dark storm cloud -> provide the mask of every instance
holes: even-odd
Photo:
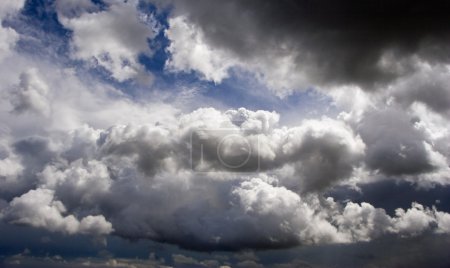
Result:
[[[450,39],[450,22],[447,18],[450,8],[450,4],[445,1],[387,1],[381,0],[359,1],[352,0],[340,1],[311,1],[307,0],[297,1],[286,0],[280,1],[199,1],[183,0],[175,1],[176,9],[175,14],[187,16],[189,20],[201,28],[208,42],[214,47],[222,48],[233,53],[243,60],[262,57],[275,52],[279,55],[289,54],[295,57],[296,69],[305,71],[312,84],[354,83],[369,88],[392,80],[413,70],[415,62],[409,57],[416,54],[422,61],[435,62],[449,62],[449,50],[447,45]]]

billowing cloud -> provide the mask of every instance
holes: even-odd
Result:
[[[27,193],[19,197],[14,198],[10,203],[9,208],[2,212],[2,219],[10,223],[28,225],[47,229],[51,231],[57,231],[70,234],[78,233],[93,234],[99,235],[108,234],[112,231],[111,223],[107,222],[103,216],[87,216],[79,220],[72,215],[62,215],[67,212],[63,203],[54,199],[54,192],[48,189],[37,189],[31,190]]]
[[[387,109],[384,111],[376,111],[372,113],[369,111],[359,127],[363,138],[369,145],[367,153],[367,164],[373,169],[378,169],[388,175],[416,174],[433,170],[433,165],[427,153],[424,137],[422,137],[420,131],[415,129],[411,118],[399,111],[394,109]]]
[[[5,179],[16,183],[2,184],[2,192],[9,192],[9,197],[2,211],[2,219],[8,223],[23,224],[69,234],[77,233],[103,235],[113,232],[119,236],[136,239],[143,238],[173,243],[188,248],[204,250],[208,249],[281,248],[301,244],[346,243],[371,240],[386,235],[413,236],[426,232],[447,233],[449,214],[416,204],[410,209],[397,211],[395,216],[390,216],[383,210],[366,203],[348,203],[344,205],[322,196],[322,192],[355,176],[354,172],[363,167],[374,143],[363,130],[358,136],[350,123],[330,118],[304,120],[294,127],[279,126],[279,114],[263,110],[253,111],[242,108],[225,112],[212,108],[202,108],[189,113],[167,115],[168,120],[151,119],[151,112],[134,103],[124,102],[123,111],[139,110],[142,118],[150,118],[147,124],[142,119],[133,124],[126,124],[116,117],[107,129],[101,113],[90,114],[74,113],[67,105],[75,105],[68,99],[60,99],[51,86],[54,82],[50,75],[47,79],[48,93],[55,97],[46,99],[50,107],[58,107],[62,101],[67,108],[59,111],[59,117],[72,121],[72,116],[79,119],[51,130],[53,116],[39,117],[40,123],[29,130],[27,137],[13,137],[5,133],[4,141],[5,161],[16,161],[17,169],[2,172]],[[109,97],[108,103],[113,106],[122,100]],[[25,114],[7,113],[8,117],[19,117]],[[65,73],[65,79],[76,79],[69,73]],[[76,123],[84,122],[89,118],[90,126]],[[420,141],[423,137],[418,135],[411,137]],[[35,80],[40,81],[39,74],[35,73]],[[47,131],[41,132],[43,126]]]
[[[394,177],[402,177],[423,185],[442,184],[447,184],[449,178],[449,148],[447,142],[449,133],[447,128],[448,118],[446,95],[448,90],[442,81],[448,74],[447,67],[439,65],[433,66],[424,64],[413,74],[398,78],[396,82],[390,84],[378,92],[374,93],[367,93],[358,87],[336,87],[330,93],[338,107],[344,109],[338,117],[348,123],[361,138],[366,145],[365,163],[370,170],[383,176]],[[347,100],[348,93],[354,96],[353,101]]]
[[[74,58],[86,61],[94,66],[101,66],[111,73],[112,77],[121,82],[133,78],[143,81],[149,80],[150,74],[145,72],[145,68],[140,64],[138,58],[141,53],[151,54],[148,42],[155,34],[155,29],[145,23],[151,18],[139,13],[137,9],[137,1],[108,1],[106,10],[102,10],[93,3],[89,1],[84,1],[70,2],[68,7],[64,1],[58,1],[57,6],[58,16],[59,20],[64,26],[72,31],[72,47],[73,51],[72,55]]]

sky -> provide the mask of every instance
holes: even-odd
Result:
[[[450,221],[450,19],[450,4],[445,1],[369,0],[365,1],[253,0],[1,0],[0,11],[0,267],[301,267],[450,267]]]

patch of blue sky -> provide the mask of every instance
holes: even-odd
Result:
[[[20,53],[25,53],[31,56],[46,57],[55,62],[61,62],[68,63],[71,61],[68,57],[69,47],[70,32],[59,23],[56,12],[54,8],[54,1],[34,0],[27,0],[22,11],[17,17],[9,19],[3,22],[5,26],[9,26],[20,34],[20,38],[16,46],[16,50]]]
[[[166,49],[169,45],[169,40],[165,36],[164,32],[168,27],[167,21],[169,14],[169,9],[163,9],[159,10],[152,4],[148,2],[140,1],[138,7],[138,9],[141,15],[141,21],[145,23],[149,27],[153,28],[156,32],[156,36],[148,41],[149,46],[152,53],[151,55],[143,54],[139,55],[139,63],[145,66],[146,70],[150,71],[157,76],[164,75],[164,64],[168,57]]]

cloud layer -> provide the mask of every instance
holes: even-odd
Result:
[[[412,236],[426,232],[447,233],[449,214],[415,204],[407,210],[399,209],[393,217],[367,203],[339,203],[330,198],[324,198],[321,193],[334,185],[347,182],[357,175],[360,169],[378,170],[386,174],[404,175],[431,172],[439,168],[426,155],[432,149],[423,145],[424,136],[411,133],[412,145],[402,141],[406,149],[393,146],[381,147],[377,144],[379,133],[370,130],[371,125],[353,125],[340,120],[327,118],[304,120],[298,126],[282,127],[278,125],[279,115],[274,112],[241,109],[222,112],[212,108],[205,108],[186,113],[167,115],[169,120],[130,124],[120,123],[120,118],[115,118],[108,128],[102,128],[102,114],[95,112],[89,115],[92,126],[74,125],[83,113],[60,110],[58,116],[74,123],[52,130],[53,120],[30,103],[28,113],[16,112],[16,96],[10,96],[11,113],[5,114],[8,118],[34,115],[38,121],[21,137],[12,137],[17,126],[2,138],[5,147],[2,162],[6,168],[2,171],[2,192],[6,194],[8,204],[2,211],[2,220],[15,224],[24,224],[70,234],[76,233],[101,235],[111,233],[133,239],[144,238],[173,243],[189,248],[204,250],[208,249],[281,248],[300,244],[364,242],[388,234]],[[37,71],[28,71],[18,77],[18,87],[30,84],[30,72],[41,87],[53,88]],[[47,92],[55,97],[41,99],[50,112],[62,102],[67,106],[72,102]],[[124,112],[139,110],[142,118],[151,118],[151,113],[138,104],[125,101]],[[386,150],[391,150],[394,157],[385,163],[377,159],[376,155],[389,155]],[[121,99],[110,98],[107,102],[114,107],[122,103]],[[417,132],[407,120],[403,132]],[[395,131],[390,138],[384,131],[383,137],[397,143]],[[390,165],[393,161],[400,161],[393,170]],[[199,152],[202,156],[199,163],[195,157]],[[77,79],[69,73],[65,79]],[[405,156],[400,155],[396,150],[401,150]],[[408,169],[410,163],[414,170]]]
[[[107,1],[100,5],[90,1],[56,1],[54,5],[58,24],[70,32],[66,40],[72,49],[66,56],[73,61],[72,66],[40,60],[15,48],[18,41],[27,39],[12,28],[2,25],[0,29],[0,121],[0,219],[9,224],[25,225],[70,235],[81,234],[99,237],[111,234],[130,239],[150,239],[198,250],[231,250],[284,248],[300,245],[354,243],[391,237],[400,238],[450,233],[450,213],[414,202],[407,208],[398,208],[393,215],[366,202],[334,200],[326,192],[336,186],[354,187],[382,180],[403,180],[424,188],[450,184],[449,110],[450,106],[448,79],[450,74],[447,54],[448,23],[444,18],[449,5],[439,1],[431,1],[419,11],[415,3],[401,3],[344,1],[341,6],[327,5],[323,2],[295,1],[177,1],[168,15],[163,38],[169,43],[163,49],[168,55],[163,62],[165,75],[194,71],[204,80],[220,83],[236,72],[251,73],[277,96],[284,97],[299,89],[317,90],[331,98],[329,105],[339,110],[336,115],[318,116],[283,125],[280,121],[283,115],[276,111],[241,108],[220,109],[203,102],[202,108],[189,109],[162,99],[162,91],[141,100],[121,89],[129,82],[148,82],[153,76],[139,59],[142,54],[152,57],[149,40],[157,38],[159,30],[154,14],[146,14],[138,1]],[[0,5],[1,21],[14,20],[24,3],[8,1]],[[111,81],[106,82],[92,74],[91,70],[106,71]]]

